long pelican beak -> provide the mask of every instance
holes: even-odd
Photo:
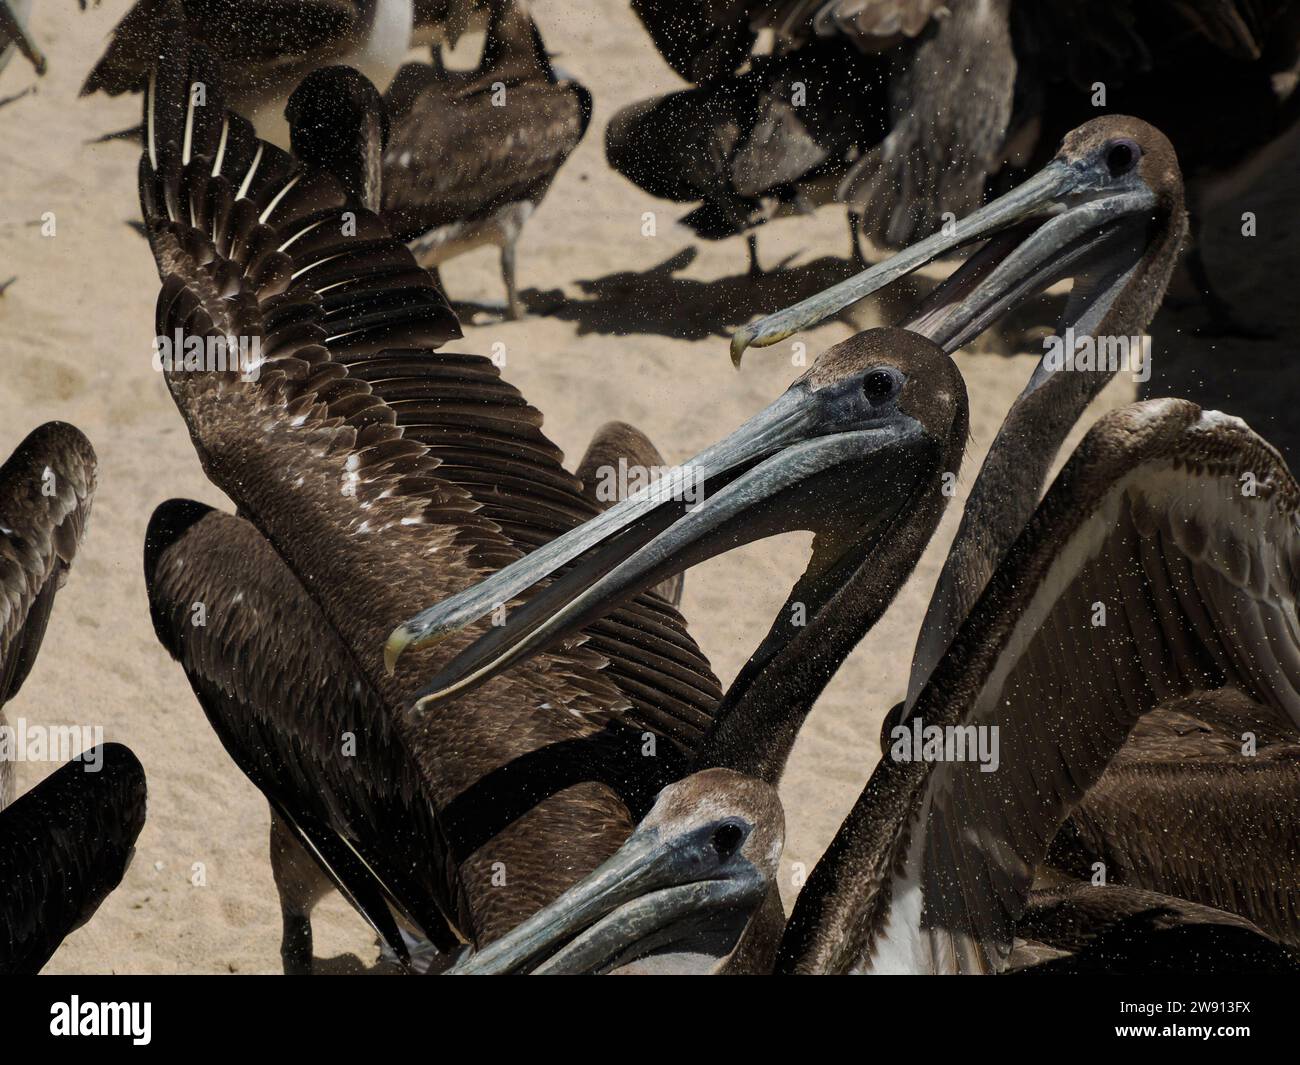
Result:
[[[634,832],[621,849],[591,875],[498,940],[447,970],[447,975],[599,973],[678,943],[691,952],[723,957],[731,951],[767,890],[767,881],[751,863],[738,857],[723,876],[700,879],[701,857],[687,841],[662,839],[658,828],[644,828]]]
[[[417,697],[421,708],[475,686],[524,657],[535,654],[608,612],[618,603],[712,555],[773,534],[829,524],[832,505],[837,532],[855,530],[886,511],[904,475],[891,459],[929,439],[911,417],[895,411],[870,421],[845,423],[834,388],[813,389],[801,380],[758,415],[666,477],[472,587],[416,615],[393,632],[384,650],[390,666],[406,648],[431,643],[467,626],[547,578],[552,584],[510,609],[507,617],[454,659]]]
[[[1112,179],[1095,163],[1057,159],[1011,192],[896,255],[824,291],[736,331],[731,342],[732,360],[738,364],[747,346],[769,346],[817,324],[947,252],[981,239],[989,242],[931,294],[905,327],[929,337],[950,353],[984,330],[1013,304],[1114,255],[1130,266],[1129,246],[1145,247],[1145,225],[1157,204],[1155,195],[1136,174],[1126,179]]]

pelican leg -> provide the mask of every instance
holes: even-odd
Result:
[[[502,245],[500,258],[502,275],[506,293],[505,319],[515,321],[522,317],[523,309],[518,296],[516,278],[516,247],[518,232],[510,233]]]
[[[282,916],[281,958],[285,975],[310,975],[313,970],[313,941],[310,916],[315,904],[327,893],[331,886],[326,876],[304,850],[273,810],[270,833],[270,855],[273,874],[280,900]]]
[[[860,236],[861,224],[861,216],[856,210],[849,208],[847,213],[850,241],[850,258],[857,268],[866,269],[870,265],[862,252]]]
[[[757,238],[755,234],[751,233],[746,235],[749,262],[748,273],[751,278],[759,278],[764,274],[758,258]]]
[[[15,44],[18,50],[30,61],[38,75],[44,75],[47,66],[45,57],[11,8],[6,0],[0,0],[0,52],[9,43]]]

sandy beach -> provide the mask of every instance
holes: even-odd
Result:
[[[78,98],[77,90],[128,0],[108,0],[82,14],[68,0],[38,4],[32,27],[50,59],[49,73],[39,81],[20,59],[0,74],[0,99],[37,83],[37,92],[0,109],[0,281],[17,278],[0,299],[0,449],[6,456],[29,430],[51,418],[74,423],[90,437],[100,457],[100,480],[88,536],[59,600],[37,665],[7,713],[34,723],[91,725],[135,750],[148,772],[149,817],[127,878],[87,926],[70,936],[44,971],[56,973],[279,973],[280,916],[267,856],[267,804],[221,749],[181,672],[151,631],[141,564],[144,530],[155,505],[174,496],[232,508],[201,472],[186,430],[149,356],[158,278],[146,244],[126,223],[138,218],[135,148],[88,141],[138,120],[138,99]],[[464,339],[449,349],[487,353],[497,341],[506,345],[506,377],[546,414],[546,430],[574,464],[601,423],[622,418],[647,432],[671,463],[687,458],[769,402],[799,373],[786,346],[750,353],[738,374],[726,356],[729,329],[851,272],[843,211],[777,221],[759,230],[760,259],[772,273],[755,283],[747,277],[744,241],[707,244],[673,223],[687,208],[650,199],[606,166],[602,143],[604,124],[622,105],[681,85],[623,1],[579,5],[540,0],[533,11],[557,63],[587,84],[596,99],[593,125],[524,232],[518,265],[526,302],[559,308],[513,323],[466,323]],[[841,669],[803,730],[781,789],[788,822],[781,883],[789,906],[799,869],[811,869],[876,763],[881,716],[904,692],[908,662],[924,607],[961,512],[956,504],[892,609]],[[787,536],[738,550],[688,573],[683,610],[720,679],[729,682],[758,642],[806,561],[809,537]],[[1238,355],[1207,341],[1193,341],[1153,394],[1181,393],[1203,402],[1265,390],[1286,349],[1280,340]],[[971,399],[971,438],[960,480],[959,504],[1005,411],[1031,372],[1034,353],[1009,354],[988,340],[959,358]],[[378,954],[367,927],[337,895],[315,912],[316,954],[331,969],[370,968]],[[453,300],[500,300],[502,292],[495,253],[484,249],[443,267],[442,278]],[[1257,410],[1225,404],[1272,437],[1296,432],[1285,388]],[[1274,275],[1291,229],[1262,225],[1251,266]],[[1120,374],[1070,441],[1103,410],[1132,401],[1137,386]],[[1232,291],[1263,305],[1258,286],[1217,252],[1210,268],[1230,274]],[[851,332],[838,321],[806,336],[810,357]],[[1295,190],[1267,201],[1270,219],[1296,215]],[[55,766],[23,763],[18,787],[27,789]],[[1155,351],[1181,343],[1182,325],[1170,317]],[[1277,329],[1297,324],[1294,298],[1276,314]],[[655,212],[655,236],[642,236],[643,213]]]

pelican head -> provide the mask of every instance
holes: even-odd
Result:
[[[536,973],[543,974],[602,973],[632,965],[645,972],[667,964],[699,971],[717,967],[733,951],[749,919],[774,884],[784,840],[784,816],[774,788],[751,777],[721,768],[698,772],[663,789],[649,812],[619,851],[585,879],[503,937],[458,963],[448,974]]]
[[[1125,291],[1137,265],[1156,247],[1168,253],[1160,259],[1165,276],[1152,286],[1155,302],[1161,297],[1186,226],[1181,175],[1172,145],[1160,131],[1137,118],[1113,115],[1096,118],[1068,133],[1056,157],[1036,175],[998,199],[896,255],[831,288],[738,330],[732,338],[732,358],[738,363],[747,346],[768,346],[818,323],[947,252],[979,240],[987,243],[927,299],[907,325],[952,352],[974,338],[1014,305],[1066,277],[1076,278],[1070,320],[1080,328],[1095,327]]]
[[[548,578],[552,583],[508,611],[505,623],[491,627],[433,678],[417,699],[420,709],[476,686],[517,661],[545,649],[612,610],[619,603],[702,560],[753,540],[799,528],[817,533],[803,604],[810,623],[857,569],[863,546],[889,520],[941,487],[943,471],[956,468],[966,433],[966,396],[956,365],[932,342],[904,329],[877,329],[861,333],[829,349],[774,403],[675,471],[469,589],[420,613],[394,631],[385,650],[390,667],[408,646],[431,643],[469,625]]]

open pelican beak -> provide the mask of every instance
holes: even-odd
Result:
[[[871,523],[898,502],[896,487],[905,475],[892,459],[929,440],[914,419],[896,410],[867,422],[846,424],[829,389],[815,390],[803,379],[755,417],[666,477],[470,588],[418,614],[392,632],[384,651],[391,666],[405,649],[433,642],[469,625],[548,578],[551,584],[509,610],[505,623],[491,627],[432,680],[416,699],[419,709],[476,686],[517,661],[547,648],[637,593],[707,558],[753,540],[796,529],[819,529],[833,505],[837,537]]]
[[[904,327],[930,337],[950,354],[981,332],[1016,303],[1043,290],[1060,279],[1091,271],[1102,281],[1116,269],[1132,266],[1146,246],[1147,228],[1157,204],[1155,193],[1135,174],[1120,180],[1111,179],[1096,162],[1057,159],[1016,189],[900,253],[824,291],[736,331],[731,342],[731,355],[737,365],[748,346],[769,346],[817,324],[946,253],[981,239],[988,242],[931,294]]]
[[[658,950],[672,950],[675,944],[688,944],[692,953],[706,952],[720,957],[730,953],[767,890],[766,879],[743,857],[717,878],[699,879],[700,859],[688,842],[663,839],[657,828],[644,828],[634,832],[621,849],[591,875],[498,940],[448,969],[446,975],[602,973]]]

